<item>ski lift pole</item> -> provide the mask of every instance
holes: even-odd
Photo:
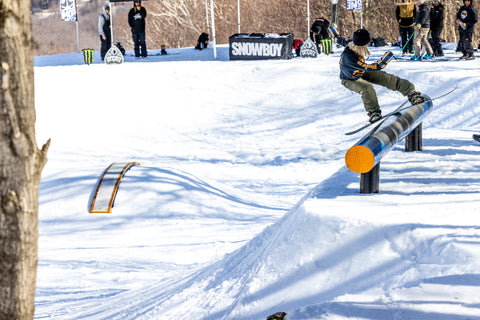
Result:
[[[113,9],[111,5],[111,3],[112,2],[108,1],[108,4],[110,8],[110,26],[111,40],[111,44],[112,46],[114,42],[113,37]]]
[[[241,18],[240,13],[241,15],[240,8],[240,0],[237,0],[237,12],[238,20],[237,25],[238,23],[238,33],[240,33],[241,27],[240,29],[241,25],[241,21],[240,23],[241,19],[240,21]]]
[[[212,29],[212,39],[214,54],[214,59],[216,59],[217,58],[216,45],[215,25],[214,14],[214,4],[213,0],[210,0],[211,17]]]
[[[310,22],[310,4],[309,0],[307,0],[307,40],[309,37],[309,31],[311,27]]]
[[[76,22],[77,39],[77,52],[80,52],[79,37],[79,29],[78,20],[78,16]]]
[[[209,35],[209,39],[211,37],[210,30],[210,26],[208,8],[208,0],[205,0],[206,16],[207,33]]]

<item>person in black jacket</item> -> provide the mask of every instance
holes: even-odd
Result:
[[[320,48],[322,48],[323,52],[326,54],[334,53],[332,51],[332,43],[331,38],[333,38],[333,35],[330,29],[329,30],[330,23],[327,19],[320,17],[315,20],[311,27],[310,32],[310,39],[316,43],[318,52],[321,52]]]
[[[472,41],[473,34],[474,30],[474,26],[478,20],[477,11],[473,6],[471,0],[463,0],[464,5],[458,10],[456,17],[456,21],[459,25],[458,29],[460,38],[460,45],[463,55],[460,59],[470,60],[475,59],[473,52]]]
[[[134,3],[134,7],[129,11],[128,18],[128,22],[131,29],[134,46],[135,57],[147,57],[147,50],[145,38],[145,21],[147,14],[146,9],[141,6],[141,1],[137,0]]]
[[[432,40],[431,45],[435,56],[444,56],[444,52],[440,43],[440,35],[443,30],[444,24],[444,6],[440,2],[440,0],[434,0],[430,12],[430,28]]]
[[[424,100],[420,93],[415,90],[414,84],[409,81],[385,72],[381,70],[390,62],[393,57],[393,53],[389,51],[384,54],[381,59],[372,64],[365,64],[365,56],[369,54],[368,45],[371,39],[368,31],[364,29],[359,29],[353,33],[353,40],[348,43],[341,56],[340,63],[340,77],[342,85],[352,91],[360,94],[363,101],[364,107],[368,114],[370,123],[378,121],[381,117],[381,111],[373,84],[380,85],[394,91],[398,91],[405,96],[408,96],[409,101],[413,104],[422,103]]]
[[[100,38],[101,44],[101,57],[102,61],[103,61],[107,52],[111,47],[111,36],[110,21],[110,17],[109,13],[111,8],[107,5],[103,5],[103,13],[99,16],[98,23],[98,30]]]

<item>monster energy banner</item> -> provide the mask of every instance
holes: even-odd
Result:
[[[61,20],[66,21],[73,21],[71,22],[77,21],[77,15],[76,4],[75,0],[60,0],[60,6]]]
[[[355,12],[361,12],[362,10],[362,0],[347,0],[347,10],[352,10]]]
[[[293,39],[293,34],[289,33],[279,34],[270,34],[252,33],[250,34],[236,34],[229,37],[229,52],[230,60],[256,60],[279,59],[292,59]]]

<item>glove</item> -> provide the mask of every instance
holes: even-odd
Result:
[[[421,24],[418,24],[418,23],[414,25],[414,30],[417,31],[420,29],[421,29]]]
[[[377,63],[378,67],[382,69],[385,68],[388,63],[392,60],[394,55],[393,54],[391,51],[387,51]]]

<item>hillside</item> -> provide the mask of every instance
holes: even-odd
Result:
[[[160,1],[150,0],[143,3],[148,12],[147,25],[147,46],[152,49],[158,49],[164,44],[169,48],[192,47],[196,45],[199,34],[207,31],[204,0],[186,0],[182,1],[168,0]],[[306,0],[269,1],[265,0],[242,0],[240,10],[240,32],[294,33],[295,37],[301,39],[307,39],[309,29],[307,15]],[[357,13],[346,11],[346,1],[339,2],[338,27],[340,34],[349,35],[363,24],[375,37],[382,37],[392,42],[396,42],[398,37],[398,27],[395,17],[395,5],[392,1],[382,0],[373,0],[363,4],[364,8],[363,18]],[[77,34],[75,22],[61,22],[58,7],[50,5],[48,10],[32,13],[32,20],[36,55],[57,54],[77,51]],[[79,36],[80,48],[99,48],[99,41],[97,31],[97,20],[104,2],[97,0],[77,1]],[[215,1],[215,20],[217,43],[222,44],[228,43],[228,37],[238,32],[238,15],[237,0],[227,0],[223,1]],[[112,3],[114,19],[114,41],[121,42],[127,49],[132,47],[131,36],[126,17],[132,2]],[[447,0],[443,2],[445,6],[445,28],[442,37],[448,42],[457,42],[457,26],[454,21],[456,13],[460,5],[460,1]],[[330,1],[310,1],[310,21],[319,16],[324,16],[333,22]],[[477,46],[480,27],[477,23],[473,46]],[[32,6],[39,6],[35,3],[32,1]]]
[[[35,57],[36,134],[39,145],[51,137],[48,161],[42,173],[39,196],[39,251],[35,318],[39,320],[179,320],[192,319],[265,320],[268,315],[280,311],[288,312],[286,320],[364,320],[480,320],[480,196],[480,144],[470,137],[478,131],[480,57],[473,61],[459,61],[454,44],[445,45],[446,60],[420,62],[393,60],[384,70],[415,82],[416,89],[435,97],[457,86],[453,93],[433,102],[433,109],[423,124],[423,152],[405,152],[401,142],[382,159],[379,194],[359,194],[360,175],[345,168],[345,152],[366,133],[350,136],[343,134],[368,120],[360,97],[340,85],[338,65],[341,49],[336,49],[334,54],[311,59],[228,61],[228,45],[219,46],[216,61],[211,50],[175,49],[176,54],[138,60],[128,55],[123,65],[104,65],[96,55],[94,65],[84,65],[81,53]],[[141,165],[131,168],[123,178],[111,214],[89,214],[89,205],[103,171],[114,161],[138,161]],[[386,113],[405,100],[401,94],[377,87],[379,102]],[[370,62],[378,59],[390,48],[398,56],[399,47],[371,48]]]

